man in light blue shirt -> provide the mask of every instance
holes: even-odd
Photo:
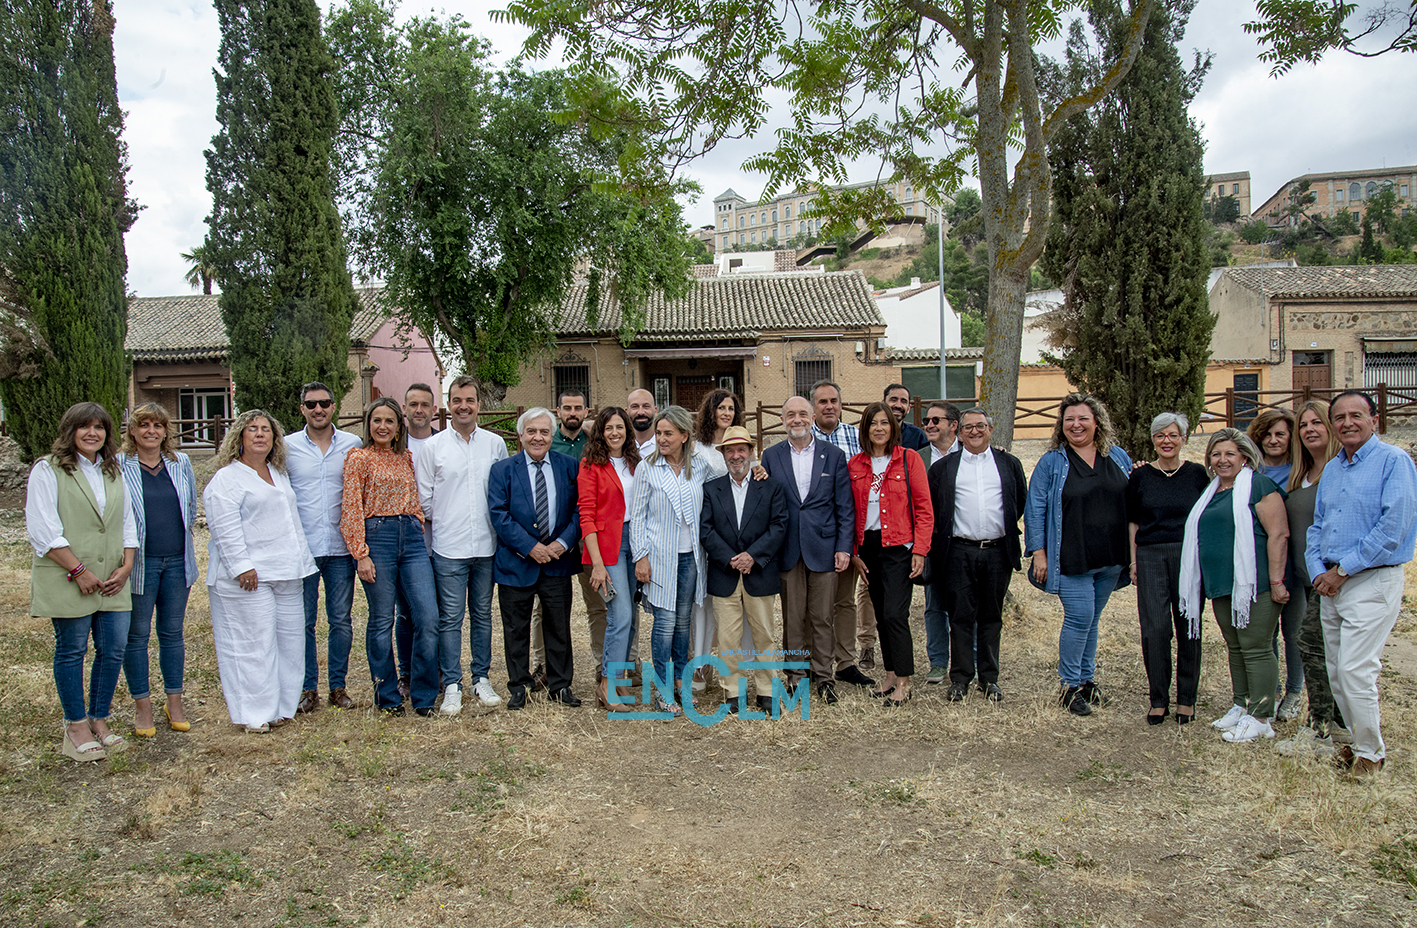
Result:
[[[1333,761],[1357,779],[1373,775],[1384,765],[1385,746],[1381,733],[1377,684],[1383,647],[1400,611],[1404,584],[1403,565],[1412,558],[1417,537],[1417,470],[1410,455],[1375,436],[1376,408],[1371,397],[1355,389],[1338,394],[1330,408],[1330,426],[1342,448],[1325,466],[1318,488],[1313,524],[1308,528],[1306,561],[1320,605],[1327,668],[1333,696],[1352,735],[1352,744],[1339,747]]]
[[[319,674],[316,632],[320,580],[325,582],[326,617],[328,622],[327,665],[330,704],[348,710],[356,706],[344,689],[353,634],[351,617],[354,588],[355,566],[338,527],[342,512],[343,470],[346,454],[363,443],[357,436],[333,427],[337,409],[331,390],[324,383],[312,382],[301,387],[301,412],[307,426],[287,437],[288,473],[305,536],[319,571],[304,579],[304,603],[306,623],[305,677],[297,713],[309,712],[319,707],[318,682]]]

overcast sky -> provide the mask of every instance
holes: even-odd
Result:
[[[1251,171],[1254,208],[1285,182],[1298,174],[1417,164],[1417,57],[1392,55],[1365,60],[1333,53],[1317,67],[1304,66],[1276,81],[1256,58],[1257,48],[1240,26],[1253,15],[1252,4],[1235,0],[1199,0],[1182,51],[1188,61],[1191,49],[1209,49],[1216,62],[1192,109],[1207,142],[1207,172]],[[215,131],[213,78],[219,35],[215,10],[201,0],[115,0],[117,73],[120,99],[127,112],[126,135],[131,162],[130,191],[144,207],[127,238],[129,289],[145,297],[190,292],[183,278],[187,266],[178,255],[203,241],[210,198],[205,188],[203,153]],[[712,158],[690,168],[688,175],[703,184],[704,196],[685,207],[685,219],[693,227],[713,222],[711,198],[730,187],[750,199],[761,194],[764,179],[736,168],[745,158],[774,142],[770,131],[757,143],[744,141],[721,147]],[[523,32],[489,22],[487,10],[505,7],[503,0],[450,0],[430,7],[460,13],[491,41],[502,58],[519,50]],[[862,164],[855,180],[869,179],[880,166]],[[426,11],[431,5],[406,3],[407,11]]]

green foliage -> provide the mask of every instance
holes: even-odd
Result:
[[[567,115],[571,90],[591,91],[594,78],[576,83],[561,72],[495,71],[487,64],[487,46],[461,18],[414,17],[397,25],[390,0],[355,0],[332,11],[326,32],[343,65],[337,78],[343,116],[337,160],[342,202],[358,262],[370,274],[383,279],[392,302],[423,328],[438,331],[456,347],[469,371],[495,389],[517,382],[524,362],[554,343],[555,326],[580,262],[591,268],[587,315],[594,325],[604,307],[619,303],[619,337],[627,343],[643,325],[646,304],[654,292],[676,299],[690,287],[680,211],[674,197],[694,185],[670,182],[656,165],[639,164],[645,141],[638,133],[594,121],[580,122]]]
[[[962,347],[983,347],[986,335],[986,324],[982,315],[976,312],[964,311],[960,313],[961,324]]]
[[[121,140],[123,117],[116,90],[112,35],[114,22],[110,0],[51,0],[40,2],[0,4],[0,269],[0,297],[18,307],[23,326],[5,326],[6,379],[0,381],[7,428],[29,458],[48,452],[63,411],[82,399],[103,404],[119,421],[125,401],[128,369],[123,347],[126,330],[126,257],[123,236],[136,217],[138,205],[128,197],[126,147]]]
[[[1271,76],[1285,74],[1299,63],[1316,64],[1328,50],[1339,49],[1363,57],[1373,57],[1390,51],[1417,52],[1417,2],[1405,13],[1400,2],[1386,2],[1365,10],[1358,31],[1352,31],[1348,23],[1358,11],[1358,4],[1334,0],[1257,0],[1255,7],[1257,19],[1244,24],[1245,33],[1255,35],[1262,50],[1260,60],[1271,63]]]
[[[712,263],[713,257],[705,243],[698,236],[690,235],[685,237],[684,256],[690,264],[703,264]]]
[[[1359,234],[1359,226],[1354,214],[1345,209],[1337,212],[1326,221],[1328,229],[1336,236],[1347,236]]]
[[[1281,210],[1281,218],[1287,219],[1297,217],[1307,219],[1306,210],[1317,201],[1317,194],[1311,190],[1311,180],[1305,179],[1292,185],[1288,191],[1287,200]]]
[[[1270,236],[1271,232],[1269,225],[1262,220],[1255,219],[1240,226],[1239,235],[1242,241],[1252,245],[1262,243]]]
[[[979,215],[982,207],[982,203],[979,192],[972,188],[962,188],[955,194],[953,202],[945,209],[945,217],[952,228],[957,227]]]
[[[1366,215],[1371,218],[1376,232],[1387,235],[1392,233],[1396,221],[1398,208],[1401,203],[1394,188],[1390,182],[1379,186],[1375,192],[1367,198]]]
[[[1209,263],[1202,209],[1206,182],[1202,169],[1203,142],[1186,109],[1210,63],[1206,58],[1187,70],[1176,51],[1194,0],[1171,0],[1149,20],[1141,53],[1113,98],[1090,114],[1076,115],[1059,134],[1050,152],[1055,171],[1055,212],[1042,265],[1046,273],[1064,283],[1062,367],[1072,383],[1101,397],[1110,411],[1119,443],[1136,457],[1150,450],[1148,425],[1156,413],[1174,409],[1199,422],[1213,322],[1205,289]],[[1080,22],[1073,25],[1057,93],[1070,93],[1092,80],[1089,72],[1110,58],[1126,33],[1126,21],[1117,7],[1095,7],[1091,22],[1101,52],[1092,52]]]
[[[1238,220],[1240,211],[1238,199],[1231,195],[1216,197],[1207,197],[1204,202],[1203,216],[1207,221],[1217,224],[1233,223]]]
[[[1231,262],[1231,249],[1236,238],[1234,233],[1228,230],[1222,231],[1215,226],[1208,224],[1206,232],[1206,240],[1205,245],[1209,258],[1210,267],[1222,267],[1229,266]]]
[[[222,35],[216,76],[218,133],[207,153],[207,185],[213,200],[205,251],[221,285],[220,310],[231,344],[231,366],[238,407],[267,409],[289,429],[299,425],[298,392],[302,383],[317,379],[329,385],[337,400],[345,395],[355,376],[348,366],[349,331],[356,305],[339,218],[332,199],[330,155],[338,117],[330,76],[335,66],[320,31],[320,14],[314,0],[273,0],[257,6],[243,0],[215,0]]]
[[[1372,218],[1370,213],[1365,213],[1361,222],[1362,238],[1357,253],[1360,260],[1370,264],[1383,263],[1383,247],[1375,238]]]
[[[189,263],[190,267],[184,276],[184,280],[195,289],[200,287],[205,295],[210,295],[212,291],[212,284],[216,282],[215,270],[212,266],[205,245],[200,245],[192,248],[191,252],[181,253],[180,257]]]
[[[1315,243],[1311,245],[1302,245],[1295,250],[1294,256],[1297,263],[1301,266],[1326,266],[1334,263],[1332,254],[1321,244]]]

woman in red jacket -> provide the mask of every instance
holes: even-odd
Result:
[[[856,555],[852,562],[867,585],[875,612],[886,676],[875,696],[885,698],[885,707],[902,706],[910,697],[914,665],[913,642],[909,624],[913,579],[921,575],[930,546],[933,529],[933,514],[926,470],[919,454],[900,445],[900,428],[889,408],[880,402],[866,407],[859,427],[862,450],[847,463],[856,511]]]
[[[583,539],[583,564],[591,567],[590,583],[606,601],[607,617],[598,695],[601,707],[617,711],[631,711],[632,705],[608,702],[610,665],[627,661],[630,644],[636,633],[636,620],[634,563],[630,555],[629,505],[633,495],[634,473],[641,460],[636,443],[632,439],[629,415],[620,407],[604,407],[597,416],[582,455],[578,479],[578,503]]]

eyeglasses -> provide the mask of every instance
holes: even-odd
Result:
[[[967,432],[985,432],[990,427],[985,423],[976,423],[962,426],[960,431]]]
[[[922,420],[924,424],[931,425],[937,425],[949,422],[958,421],[946,416],[932,416],[930,417],[926,417]]]
[[[313,410],[317,408],[324,409],[330,408],[333,404],[333,399],[325,399],[323,400],[307,400],[303,401],[304,407],[309,410]]]

